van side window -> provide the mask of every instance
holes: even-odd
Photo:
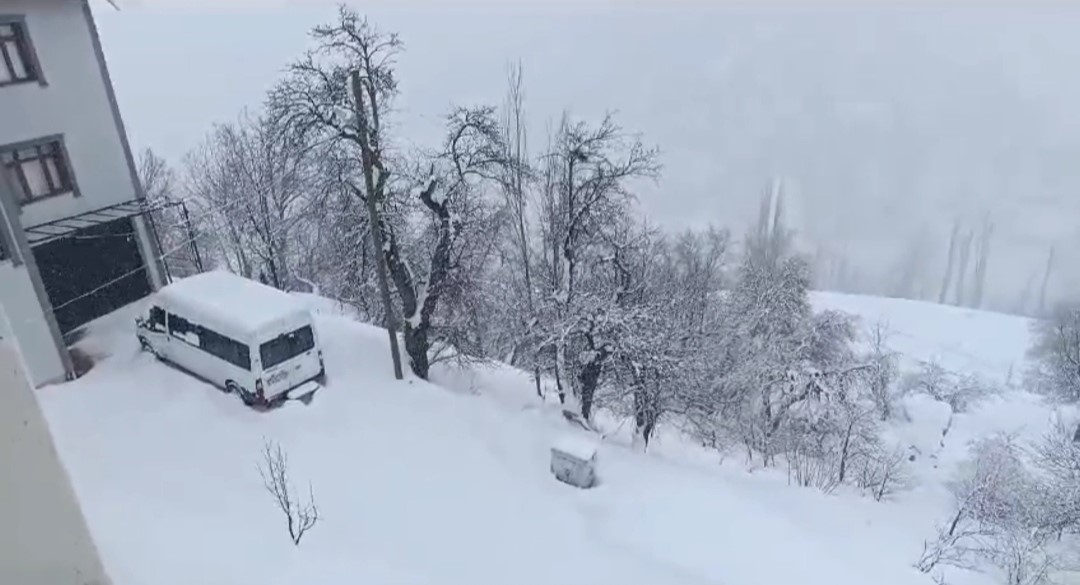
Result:
[[[196,347],[200,346],[200,336],[202,328],[195,325],[183,318],[170,313],[168,316],[168,322],[171,337],[176,338]]]
[[[149,315],[148,324],[151,329],[157,331],[165,331],[166,317],[165,311],[161,308],[156,306],[152,306],[149,311]]]
[[[168,323],[170,332],[174,335],[179,337],[187,333],[191,330],[191,324],[185,319],[174,314],[168,314]]]
[[[250,350],[248,346],[207,328],[194,324],[183,318],[170,313],[168,317],[169,328],[172,335],[216,357],[246,370],[251,370]]]
[[[240,368],[251,370],[250,353],[248,346],[208,329],[202,328],[199,336],[201,349]]]

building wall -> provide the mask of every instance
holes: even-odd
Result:
[[[119,113],[114,111],[111,85],[99,60],[99,44],[86,0],[0,0],[0,14],[23,16],[45,83],[24,83],[0,88],[0,146],[55,135],[62,135],[79,196],[67,195],[38,201],[21,208],[20,221],[23,226],[31,226],[134,199],[141,195]],[[155,288],[164,282],[159,264],[153,260],[155,246],[140,217],[136,224],[144,257],[148,259],[149,277]]]
[[[0,14],[24,15],[28,31],[46,83],[26,83],[0,87],[0,145],[35,139],[51,135],[63,135],[74,177],[82,197],[64,196],[36,202],[23,208],[22,225],[33,225],[136,198],[136,193],[126,161],[126,155],[114,121],[106,87],[100,73],[90,31],[80,0],[0,0]]]
[[[4,518],[4,529],[0,531],[0,584],[51,585],[62,583],[76,585],[109,585],[109,581],[91,536],[73,488],[56,450],[47,425],[25,374],[20,353],[6,333],[11,329],[0,308],[0,469],[7,470],[0,474],[0,518]]]
[[[27,242],[11,219],[18,214],[12,183],[5,172],[0,167],[0,240],[5,248],[5,256],[0,259],[0,311],[13,316],[10,320],[0,321],[0,336],[10,340],[17,339],[27,360],[28,373],[36,386],[64,380],[70,370],[70,359],[65,351],[60,351],[59,330],[55,328],[55,321],[50,314],[46,314],[46,305],[41,301],[40,290],[35,284],[35,280],[39,279],[33,255],[28,252]]]
[[[15,266],[10,260],[1,260],[0,265],[0,309],[13,316],[5,323],[0,323],[0,335],[10,342],[15,338],[23,349],[29,373],[35,386],[64,380],[66,372],[35,291],[26,265]]]

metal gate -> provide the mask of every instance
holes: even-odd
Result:
[[[142,199],[135,199],[25,228],[26,238],[33,250],[40,274],[61,331],[66,334],[92,320],[149,294],[152,288],[148,263],[160,262],[166,280],[202,271],[202,263],[185,204],[182,200],[170,200],[152,204]],[[140,250],[134,222],[136,217],[143,218],[146,230],[161,254],[161,258],[144,258]]]
[[[33,251],[43,283],[62,333],[66,334],[82,325],[150,294],[152,290],[150,275],[141,253],[134,224],[130,216],[73,231],[65,236],[34,247]]]

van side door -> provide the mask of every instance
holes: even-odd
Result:
[[[198,375],[206,377],[209,373],[205,367],[205,358],[202,357],[195,325],[184,318],[173,313],[168,313],[167,317],[168,329],[167,358],[183,368]]]

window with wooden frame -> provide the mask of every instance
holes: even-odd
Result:
[[[25,24],[21,18],[7,17],[0,16],[0,86],[29,82],[41,81],[41,76]]]
[[[7,167],[16,181],[21,192],[20,203],[24,205],[45,198],[67,194],[77,194],[63,143],[58,137],[26,144],[0,148],[0,163]]]

